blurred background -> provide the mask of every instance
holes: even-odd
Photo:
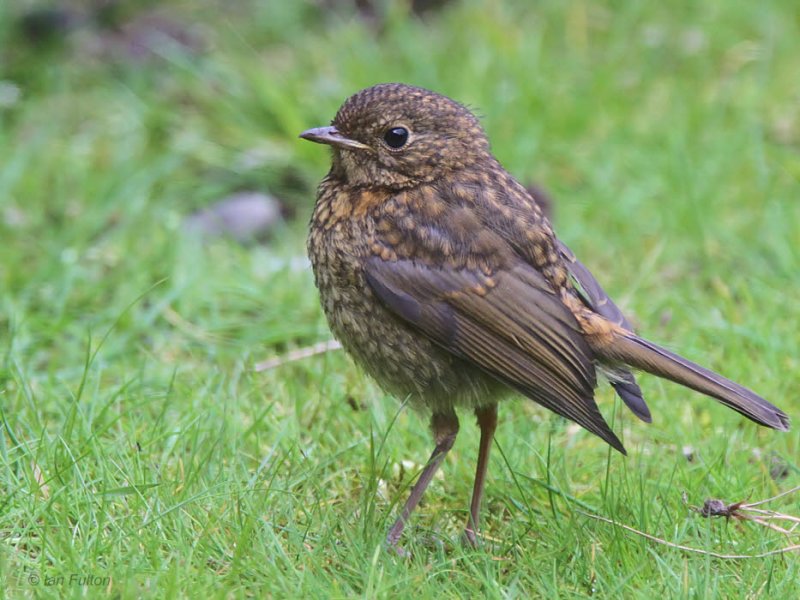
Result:
[[[254,374],[256,363],[329,339],[305,256],[305,232],[317,184],[329,167],[328,149],[297,139],[303,129],[327,124],[345,97],[377,82],[400,81],[433,89],[465,103],[480,115],[499,160],[519,179],[550,197],[557,231],[646,334],[759,390],[788,413],[797,415],[800,363],[800,7],[796,0],[690,2],[404,0],[224,1],[220,0],[13,0],[0,3],[0,402],[6,427],[0,450],[7,465],[5,490],[62,484],[63,512],[55,504],[45,518],[67,529],[50,543],[69,548],[71,525],[79,521],[86,480],[123,490],[130,481],[182,481],[178,487],[158,488],[104,508],[111,514],[163,509],[226,478],[230,488],[255,485],[268,474],[297,496],[297,505],[253,504],[253,514],[279,514],[289,530],[302,504],[316,501],[299,488],[317,480],[321,497],[348,498],[363,491],[350,485],[366,472],[366,431],[387,429],[397,407],[338,353]],[[739,428],[742,419],[708,402],[672,403],[684,393],[645,378],[659,426],[626,428],[626,443],[684,463],[677,439],[716,440],[713,422]],[[497,437],[540,449],[550,416],[526,405]],[[422,419],[403,414],[398,422],[391,460],[422,459],[429,443]],[[174,552],[181,556],[204,516],[175,511],[162,526],[189,533]],[[288,462],[308,460],[315,465],[300,480],[261,460],[277,448]],[[778,443],[786,473],[796,473],[797,433]],[[553,440],[599,449],[595,440],[558,425]],[[747,448],[774,440],[751,427],[720,441],[721,446],[742,434]],[[36,523],[19,494],[7,515]],[[573,467],[569,478],[593,484],[598,469]],[[459,498],[466,498],[471,462],[459,466]],[[335,520],[361,519],[334,503]],[[154,557],[165,532],[150,530]],[[515,463],[524,468],[530,448],[520,447]],[[607,415],[614,397],[600,389]],[[206,559],[187,558],[202,574]],[[322,461],[350,450],[349,460]],[[236,543],[223,535],[208,546]],[[208,498],[206,511],[224,510]]]
[[[303,234],[317,184],[330,160],[325,149],[297,140],[299,131],[329,122],[342,100],[360,88],[383,81],[403,81],[447,93],[480,113],[502,164],[525,183],[537,183],[555,197],[558,232],[615,288],[630,293],[649,276],[641,263],[656,260],[680,271],[719,261],[754,261],[750,273],[762,272],[764,263],[786,277],[796,273],[800,113],[797,48],[798,10],[792,1],[755,7],[745,3],[641,3],[623,8],[612,2],[529,2],[317,0],[313,2],[245,1],[238,2],[93,0],[58,2],[15,0],[0,7],[0,203],[0,252],[5,328],[11,313],[22,323],[28,310],[47,312],[51,338],[63,328],[79,336],[108,306],[123,306],[162,278],[166,280],[149,298],[172,294],[170,302],[218,306],[212,333],[264,350],[275,327],[294,329],[285,339],[319,337],[312,297],[289,319],[269,320],[282,283],[265,285],[271,270],[303,266]],[[255,281],[234,300],[218,293],[238,274]],[[180,244],[199,233],[205,242],[184,252]],[[243,304],[228,312],[226,302]]]

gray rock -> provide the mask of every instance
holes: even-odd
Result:
[[[209,238],[228,236],[240,242],[246,242],[263,239],[278,225],[282,222],[281,205],[274,197],[258,192],[245,191],[233,194],[214,204],[187,217],[185,224],[186,230]]]

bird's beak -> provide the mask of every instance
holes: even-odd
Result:
[[[333,126],[328,126],[309,129],[300,134],[299,137],[314,142],[341,148],[363,150],[369,150],[370,147],[355,140],[350,139],[344,136]]]

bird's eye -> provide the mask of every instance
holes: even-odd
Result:
[[[383,139],[388,146],[393,149],[398,149],[404,146],[408,142],[409,133],[407,129],[403,127],[395,127],[386,131]]]

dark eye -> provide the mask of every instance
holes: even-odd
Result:
[[[403,127],[395,127],[386,131],[384,138],[385,143],[391,148],[398,149],[404,146],[408,140],[409,134],[408,130]]]

